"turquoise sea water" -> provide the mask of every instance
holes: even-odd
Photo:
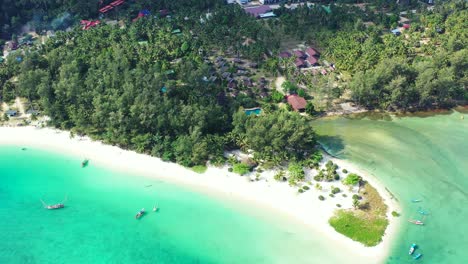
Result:
[[[452,112],[451,114],[437,115],[426,117],[406,117],[381,120],[374,118],[334,118],[315,121],[315,127],[322,136],[321,143],[333,154],[353,162],[375,175],[399,200],[403,208],[402,217],[405,220],[387,263],[414,263],[439,264],[468,263],[468,118],[462,119],[460,112]],[[407,254],[411,243],[416,243],[420,247],[416,250],[424,256],[416,262]],[[426,226],[414,226],[405,219],[423,219]],[[425,217],[417,212],[420,208],[431,213]],[[422,199],[421,203],[412,203],[410,199]]]
[[[89,166],[82,170],[80,158],[28,147],[26,151],[20,149],[24,146],[0,146],[0,248],[0,263],[338,263],[350,256],[350,252],[336,252],[334,246],[300,225],[275,213],[242,202],[221,200],[214,196],[198,192],[155,179],[121,173],[98,167],[91,161]],[[62,202],[66,195],[65,208],[58,210],[45,210],[42,206],[40,199],[50,204]],[[144,206],[149,213],[137,221],[133,216]],[[155,213],[151,211],[155,203],[161,209]],[[363,260],[356,259],[358,264]]]

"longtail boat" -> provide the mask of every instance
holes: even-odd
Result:
[[[411,202],[416,203],[423,201],[420,199],[412,199]]]
[[[49,205],[48,204],[45,208],[49,210],[60,209],[65,207],[64,204],[60,203],[59,204]]]
[[[145,210],[143,207],[140,211],[139,210],[135,216],[136,219],[138,219],[144,215],[145,214]]]
[[[65,197],[65,201],[60,203],[50,205],[46,204],[42,199],[41,201],[45,209],[51,210],[60,209],[64,208],[65,207],[64,203],[66,200],[66,199]]]
[[[417,225],[424,225],[424,223],[422,221],[418,220],[411,219],[410,221],[409,219],[409,222]]]
[[[409,255],[412,255],[414,252],[417,246],[417,245],[413,243],[410,248],[409,251]]]
[[[421,209],[419,209],[418,212],[423,215],[429,215],[429,212],[425,211]]]
[[[412,258],[415,260],[416,260],[420,258],[421,256],[422,258],[422,254],[420,253],[417,254],[417,255]]]
[[[87,166],[89,162],[89,161],[90,160],[86,159],[82,161],[81,166],[83,168]]]

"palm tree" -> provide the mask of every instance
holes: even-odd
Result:
[[[360,203],[358,199],[353,199],[353,204],[352,205],[355,210],[360,206]]]

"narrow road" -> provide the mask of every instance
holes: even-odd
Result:
[[[15,101],[16,107],[17,107],[19,112],[21,115],[25,115],[25,111],[24,106],[19,97],[16,97]]]
[[[286,80],[285,77],[280,76],[276,78],[275,83],[276,90],[283,94],[284,94],[284,92],[282,88],[282,85],[285,81]]]

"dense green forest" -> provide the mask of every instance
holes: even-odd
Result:
[[[259,118],[260,122],[277,127],[273,135],[272,130],[259,131],[255,129],[260,123],[255,122],[256,116],[247,117],[242,110],[236,116],[240,115],[251,122],[233,122],[233,116],[246,99],[225,97],[224,90],[219,84],[205,81],[202,77],[209,76],[210,67],[204,62],[199,52],[200,48],[217,47],[220,40],[213,40],[210,34],[217,34],[202,30],[200,22],[195,21],[148,18],[128,25],[125,29],[105,25],[86,31],[77,28],[69,32],[60,32],[44,45],[27,51],[23,63],[11,58],[6,67],[1,68],[3,80],[8,80],[3,86],[3,98],[8,101],[18,95],[33,101],[38,101],[43,112],[52,118],[51,124],[64,129],[70,129],[76,134],[86,134],[109,143],[147,153],[188,166],[205,163],[209,158],[214,162],[222,161],[224,149],[237,146],[258,151],[263,156],[273,156],[276,150],[285,158],[301,158],[305,152],[297,150],[286,150],[286,146],[304,146],[300,150],[312,150],[314,146],[314,135],[309,125],[298,114],[284,111],[274,111]],[[223,6],[213,17],[214,22],[228,16],[240,16],[249,19],[241,10]],[[255,140],[238,140],[244,138],[252,139],[253,134],[267,142],[282,139],[267,150]],[[184,31],[182,35],[173,34],[172,31],[176,26]],[[186,28],[191,24],[197,39]],[[16,83],[7,79],[13,76],[19,77]]]
[[[287,76],[305,87],[311,92],[325,93],[331,99],[337,99],[348,91],[351,92],[351,100],[366,107],[387,110],[417,110],[441,107],[449,107],[459,104],[465,104],[468,99],[468,52],[466,48],[467,43],[468,13],[466,1],[447,1],[430,9],[425,5],[420,5],[414,14],[409,10],[396,7],[395,9],[366,6],[364,10],[355,6],[331,6],[331,14],[327,14],[322,8],[299,8],[293,11],[285,8],[279,10],[281,24],[276,21],[268,21],[269,26],[285,38],[291,37],[303,40],[320,48],[328,60],[335,63],[342,75],[328,78],[318,78],[301,74],[285,72]],[[390,35],[390,30],[402,25],[398,14],[404,10],[410,22],[410,28],[398,36]]]
[[[64,29],[80,19],[96,18],[99,14],[99,8],[113,1],[111,0],[2,0],[0,4],[0,35],[0,39],[15,33],[28,23],[30,26],[38,31],[45,29]],[[154,0],[128,0],[127,3],[116,8],[115,12],[108,14],[114,18],[129,16],[144,8],[150,8],[154,10],[158,10],[166,8],[172,10],[178,10],[178,12],[190,12],[193,10],[204,10],[225,4],[223,0],[186,0],[182,1],[164,0],[152,1]]]
[[[261,71],[270,77],[281,74],[287,77],[293,87],[306,87],[298,90],[310,100],[316,91],[330,93],[330,99],[340,98],[347,90],[351,94],[350,99],[366,107],[390,110],[447,107],[468,101],[467,82],[468,57],[466,47],[467,10],[465,1],[451,1],[435,7],[432,11],[422,7],[414,17],[408,36],[394,36],[388,32],[398,21],[392,15],[346,5],[330,5],[330,14],[319,5],[291,10],[284,6],[275,11],[278,19],[258,20],[248,15],[237,5],[225,5],[223,0],[159,1],[130,1],[111,14],[106,15],[108,19],[120,19],[125,26],[103,24],[89,30],[83,30],[75,24],[79,18],[97,18],[98,1],[34,1],[2,2],[1,20],[8,26],[1,29],[4,34],[13,33],[39,13],[35,31],[52,26],[54,19],[70,11],[70,31],[59,31],[45,43],[25,48],[10,55],[6,63],[0,64],[0,96],[3,101],[11,101],[17,96],[27,98],[45,114],[51,117],[51,125],[118,145],[190,166],[207,162],[222,163],[224,149],[238,148],[254,151],[257,160],[272,160],[278,163],[284,160],[304,160],[314,152],[315,135],[307,117],[280,107],[276,103],[284,100],[280,92],[274,92],[263,99],[245,91],[237,96],[229,96],[225,82],[214,69],[209,57],[219,54],[234,54],[258,63]],[[304,75],[278,60],[277,55],[285,41],[292,39],[306,42],[319,48],[323,57],[337,65],[338,71],[330,76]],[[171,18],[152,16],[134,22],[130,21],[144,7],[156,14],[163,8],[171,10]],[[241,107],[262,106],[263,114],[247,116]],[[380,0],[380,7],[394,13],[399,12],[401,7]],[[308,102],[312,113],[315,99]],[[212,75],[219,77],[216,81],[207,80]],[[372,22],[372,26],[365,26],[363,22]]]

